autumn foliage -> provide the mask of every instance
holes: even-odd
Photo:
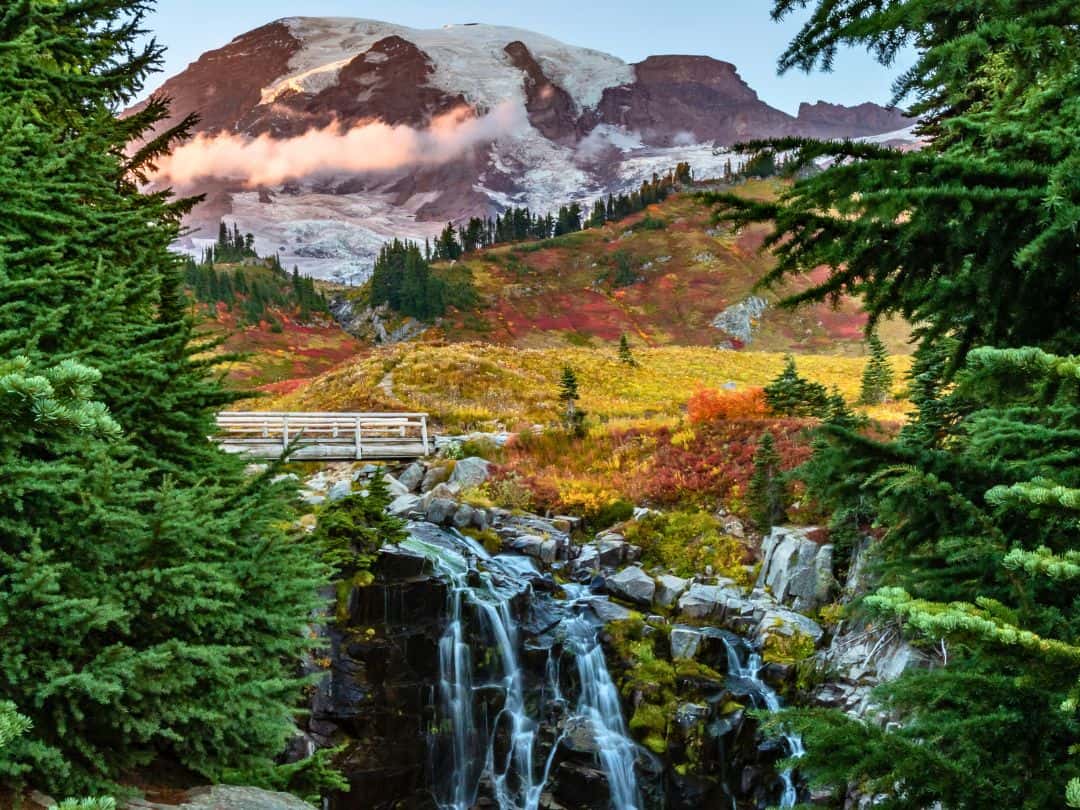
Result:
[[[699,388],[690,398],[687,404],[687,414],[691,423],[699,424],[722,420],[762,419],[769,417],[763,389],[757,386],[740,391],[722,391],[710,388]]]

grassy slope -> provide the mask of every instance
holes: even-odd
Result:
[[[216,307],[200,304],[194,308],[198,332],[206,337],[223,340],[222,345],[213,351],[217,354],[241,354],[243,359],[222,365],[227,384],[238,389],[286,394],[355,355],[364,348],[361,342],[346,333],[327,315],[317,315],[302,324],[298,319],[296,308],[272,310],[281,326],[277,332],[265,320],[256,326],[239,324],[236,314],[219,301]],[[271,271],[248,264],[243,268],[248,273]],[[220,264],[217,270],[229,270],[233,265]]]
[[[545,241],[495,247],[465,259],[485,303],[477,312],[449,316],[439,336],[451,341],[483,341],[531,348],[611,343],[624,333],[638,346],[713,345],[726,337],[709,323],[717,313],[751,295],[754,283],[766,272],[772,260],[758,251],[767,228],[754,226],[739,233],[712,226],[709,210],[691,196],[678,195],[646,211],[611,225]],[[749,348],[762,351],[792,351],[797,353],[862,355],[864,317],[857,302],[846,300],[836,308],[820,305],[791,312],[772,307],[764,314]],[[611,266],[618,251],[623,251],[642,280],[621,289],[595,280]],[[881,334],[893,352],[907,351],[905,325],[884,324]],[[772,181],[753,181],[740,187],[740,193],[761,197],[776,193]],[[634,229],[647,216],[667,223],[659,230]],[[768,291],[761,294],[772,303],[780,296]]]
[[[420,410],[430,412],[444,428],[467,429],[500,426],[511,428],[557,422],[560,407],[557,396],[559,374],[564,364],[572,366],[578,374],[582,406],[596,422],[621,423],[647,421],[653,424],[677,421],[689,397],[698,387],[762,386],[782,371],[783,355],[776,353],[722,351],[705,347],[662,347],[636,350],[637,369],[620,363],[613,348],[564,347],[529,349],[480,343],[440,345],[407,344],[375,351],[326,374],[296,392],[265,405],[302,410]],[[849,400],[857,398],[863,358],[818,355],[799,357],[800,372],[806,377],[840,389]],[[896,419],[902,411],[898,405],[873,410],[873,416]],[[898,380],[909,366],[909,357],[896,357],[892,359]]]

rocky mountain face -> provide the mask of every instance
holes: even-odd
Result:
[[[260,251],[275,250],[313,276],[362,274],[379,245],[390,236],[429,237],[447,221],[492,213],[514,204],[544,209],[636,186],[645,178],[687,159],[701,177],[717,175],[729,157],[722,148],[744,139],[773,136],[864,137],[904,130],[911,123],[897,111],[873,105],[804,104],[796,117],[769,106],[745,83],[732,64],[703,56],[656,55],[636,64],[520,29],[468,24],[423,31],[375,21],[341,18],[289,18],[265,25],[205,54],[158,90],[172,99],[176,117],[197,111],[202,142],[189,149],[160,180],[209,195],[190,223],[199,229],[187,245],[194,248],[222,216],[255,233]],[[284,160],[273,147],[329,127],[341,132],[382,124],[362,143],[372,156],[363,171],[324,140],[313,160],[305,158],[303,173],[255,183],[250,164]],[[232,153],[199,171],[200,152],[224,134],[242,139]],[[459,129],[496,114],[483,137],[461,138]],[[245,141],[261,137],[266,141],[254,157],[238,157]]]

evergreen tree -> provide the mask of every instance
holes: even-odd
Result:
[[[804,417],[827,415],[829,406],[829,396],[827,390],[820,384],[806,380],[798,374],[794,357],[788,354],[785,358],[785,367],[779,376],[764,388],[765,399],[769,409],[774,415]]]
[[[565,426],[573,435],[580,436],[584,434],[584,419],[586,414],[577,407],[577,402],[580,398],[577,377],[572,367],[566,366],[562,372],[559,383],[559,399],[564,405],[563,420]]]
[[[786,481],[781,466],[782,460],[775,446],[775,442],[771,433],[765,432],[760,439],[753,460],[753,470],[747,492],[747,503],[751,517],[763,533],[786,519],[787,495]]]
[[[891,393],[893,382],[893,375],[886,349],[876,333],[871,333],[868,339],[868,344],[870,351],[870,357],[863,371],[859,403],[867,405],[875,405],[888,401]]]
[[[123,119],[114,113],[134,100],[148,71],[160,61],[160,48],[140,35],[147,4],[116,0],[78,4],[25,0],[0,18],[0,263],[0,398],[0,557],[0,690],[34,725],[0,753],[0,778],[67,795],[108,791],[121,774],[164,757],[214,779],[228,768],[270,763],[291,733],[291,713],[302,695],[296,664],[313,643],[304,635],[325,576],[304,538],[289,535],[289,492],[267,478],[245,478],[242,460],[229,457],[209,441],[214,411],[234,399],[221,389],[180,303],[185,264],[168,250],[192,201],[140,190],[156,162],[190,126],[191,118],[167,128],[168,105],[157,98]]]
[[[626,334],[621,334],[620,339],[618,353],[620,362],[631,367],[636,367],[638,364],[633,355]]]

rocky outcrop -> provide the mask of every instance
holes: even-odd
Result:
[[[711,325],[729,337],[727,348],[741,348],[748,345],[752,342],[754,328],[758,325],[759,320],[767,308],[767,301],[759,296],[751,296],[746,299],[726,308],[713,319]]]
[[[804,102],[800,104],[796,118],[797,126],[801,134],[821,139],[863,137],[898,131],[910,126],[915,122],[904,115],[899,109],[868,103],[853,106],[846,106],[819,101],[813,104]]]
[[[763,560],[756,587],[767,589],[778,602],[801,612],[811,612],[827,603],[835,591],[832,561],[832,545],[819,543],[812,537],[819,532],[811,528],[774,527],[763,542],[762,549]]]
[[[468,457],[456,461],[452,472],[449,478],[449,483],[457,485],[464,489],[478,487],[488,480],[490,473],[491,463],[482,458],[474,457]]]
[[[636,604],[644,606],[651,606],[656,589],[656,584],[652,577],[640,568],[631,566],[616,574],[607,578],[606,583],[607,590],[614,595]]]
[[[581,134],[578,111],[571,96],[546,76],[543,69],[523,42],[517,40],[508,44],[504,49],[513,65],[524,73],[524,86],[526,97],[526,108],[530,124],[550,140],[563,143],[572,143]]]

